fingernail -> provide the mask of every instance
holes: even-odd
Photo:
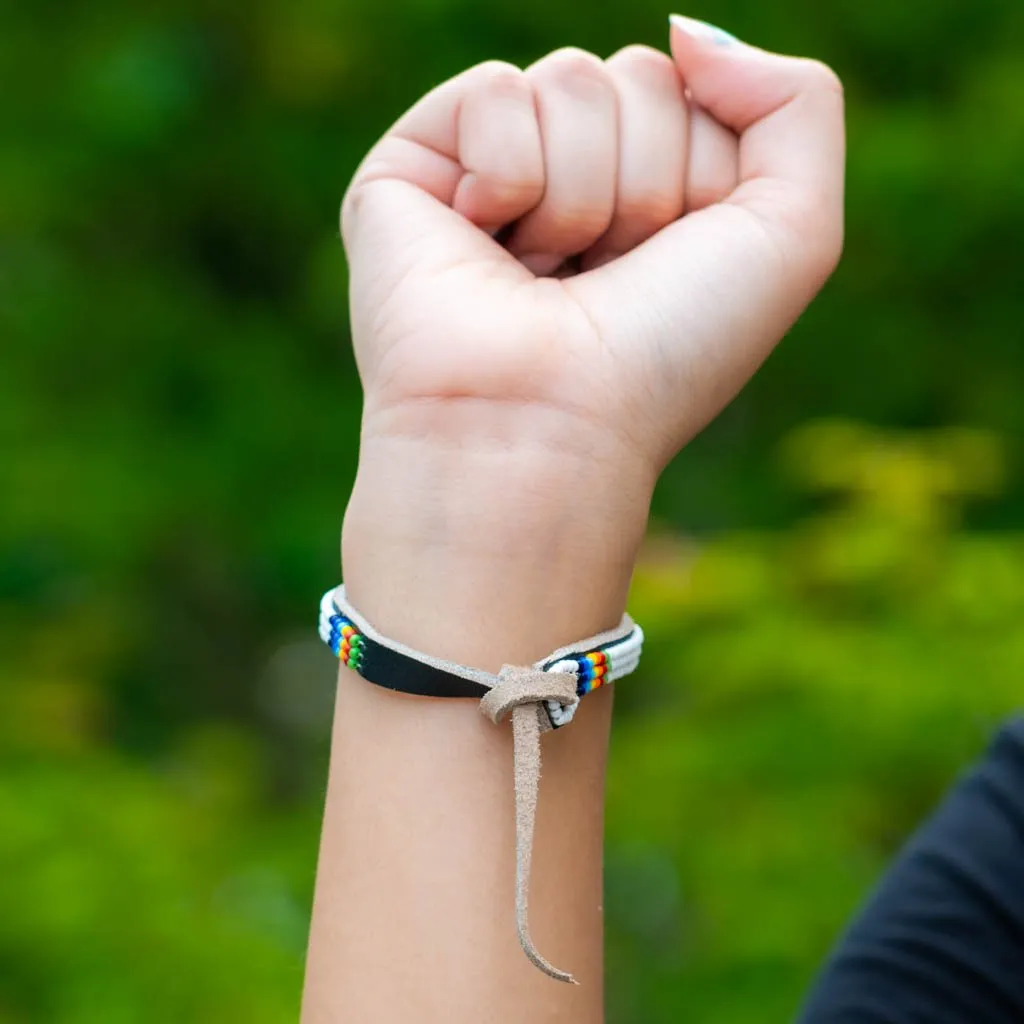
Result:
[[[735,36],[709,23],[675,14],[670,14],[669,19],[670,25],[682,32],[699,39],[711,41],[719,46],[727,46],[740,42]]]

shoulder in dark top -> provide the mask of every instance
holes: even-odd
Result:
[[[964,776],[937,811],[908,844],[831,957],[799,1019],[800,1024],[1024,1024],[1024,718],[1003,727],[982,762]]]

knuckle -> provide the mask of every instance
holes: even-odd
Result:
[[[832,92],[842,97],[844,90],[843,84],[837,73],[828,65],[818,60],[805,58],[802,62],[804,75],[809,86],[820,91]]]
[[[469,73],[475,77],[486,79],[514,79],[522,74],[521,69],[512,63],[496,59],[490,59],[474,66]]]
[[[644,63],[650,62],[660,64],[662,59],[668,60],[667,56],[652,48],[642,44],[630,44],[617,50],[608,60],[617,62]]]
[[[607,61],[608,65],[624,70],[650,77],[659,82],[666,80],[675,82],[677,73],[671,58],[659,51],[641,44],[630,44],[616,52]]]
[[[604,62],[590,52],[574,47],[565,47],[553,52],[533,66],[532,70],[537,76],[565,84],[576,84],[612,88]]]
[[[528,87],[522,70],[513,64],[498,60],[490,60],[477,65],[473,70],[474,77],[477,85],[491,91],[517,95],[525,91]]]
[[[554,51],[545,58],[551,65],[585,73],[589,70],[599,73],[602,67],[602,61],[594,54],[579,47],[567,46]]]

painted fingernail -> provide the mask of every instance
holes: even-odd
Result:
[[[676,29],[696,38],[713,42],[719,46],[728,46],[740,42],[735,36],[711,24],[695,19],[672,13],[669,17],[670,24]]]

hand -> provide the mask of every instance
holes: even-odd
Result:
[[[671,56],[633,45],[604,61],[579,50],[558,50],[524,71],[496,61],[479,65],[435,89],[404,115],[371,151],[355,175],[343,205],[342,228],[350,262],[353,335],[365,399],[360,468],[343,531],[344,574],[359,605],[409,642],[473,664],[494,663],[497,648],[520,654],[526,632],[542,649],[613,624],[621,613],[654,482],[664,464],[734,396],[822,285],[838,260],[843,232],[844,125],[841,86],[821,63],[768,54],[699,23],[673,18]],[[426,601],[452,611],[451,620],[480,614],[517,625],[516,635],[466,646],[466,629],[448,642],[395,611]]]
[[[673,19],[670,57],[645,47],[630,46],[605,61],[573,48],[552,53],[524,71],[496,61],[476,66],[429,93],[395,124],[360,166],[343,205],[343,231],[351,264],[354,341],[366,395],[366,432],[456,433],[460,444],[472,446],[494,417],[511,446],[519,428],[527,442],[563,447],[567,437],[618,447],[657,470],[735,395],[825,281],[840,254],[843,225],[844,136],[841,87],[834,73],[817,62],[771,55],[694,21]]]

